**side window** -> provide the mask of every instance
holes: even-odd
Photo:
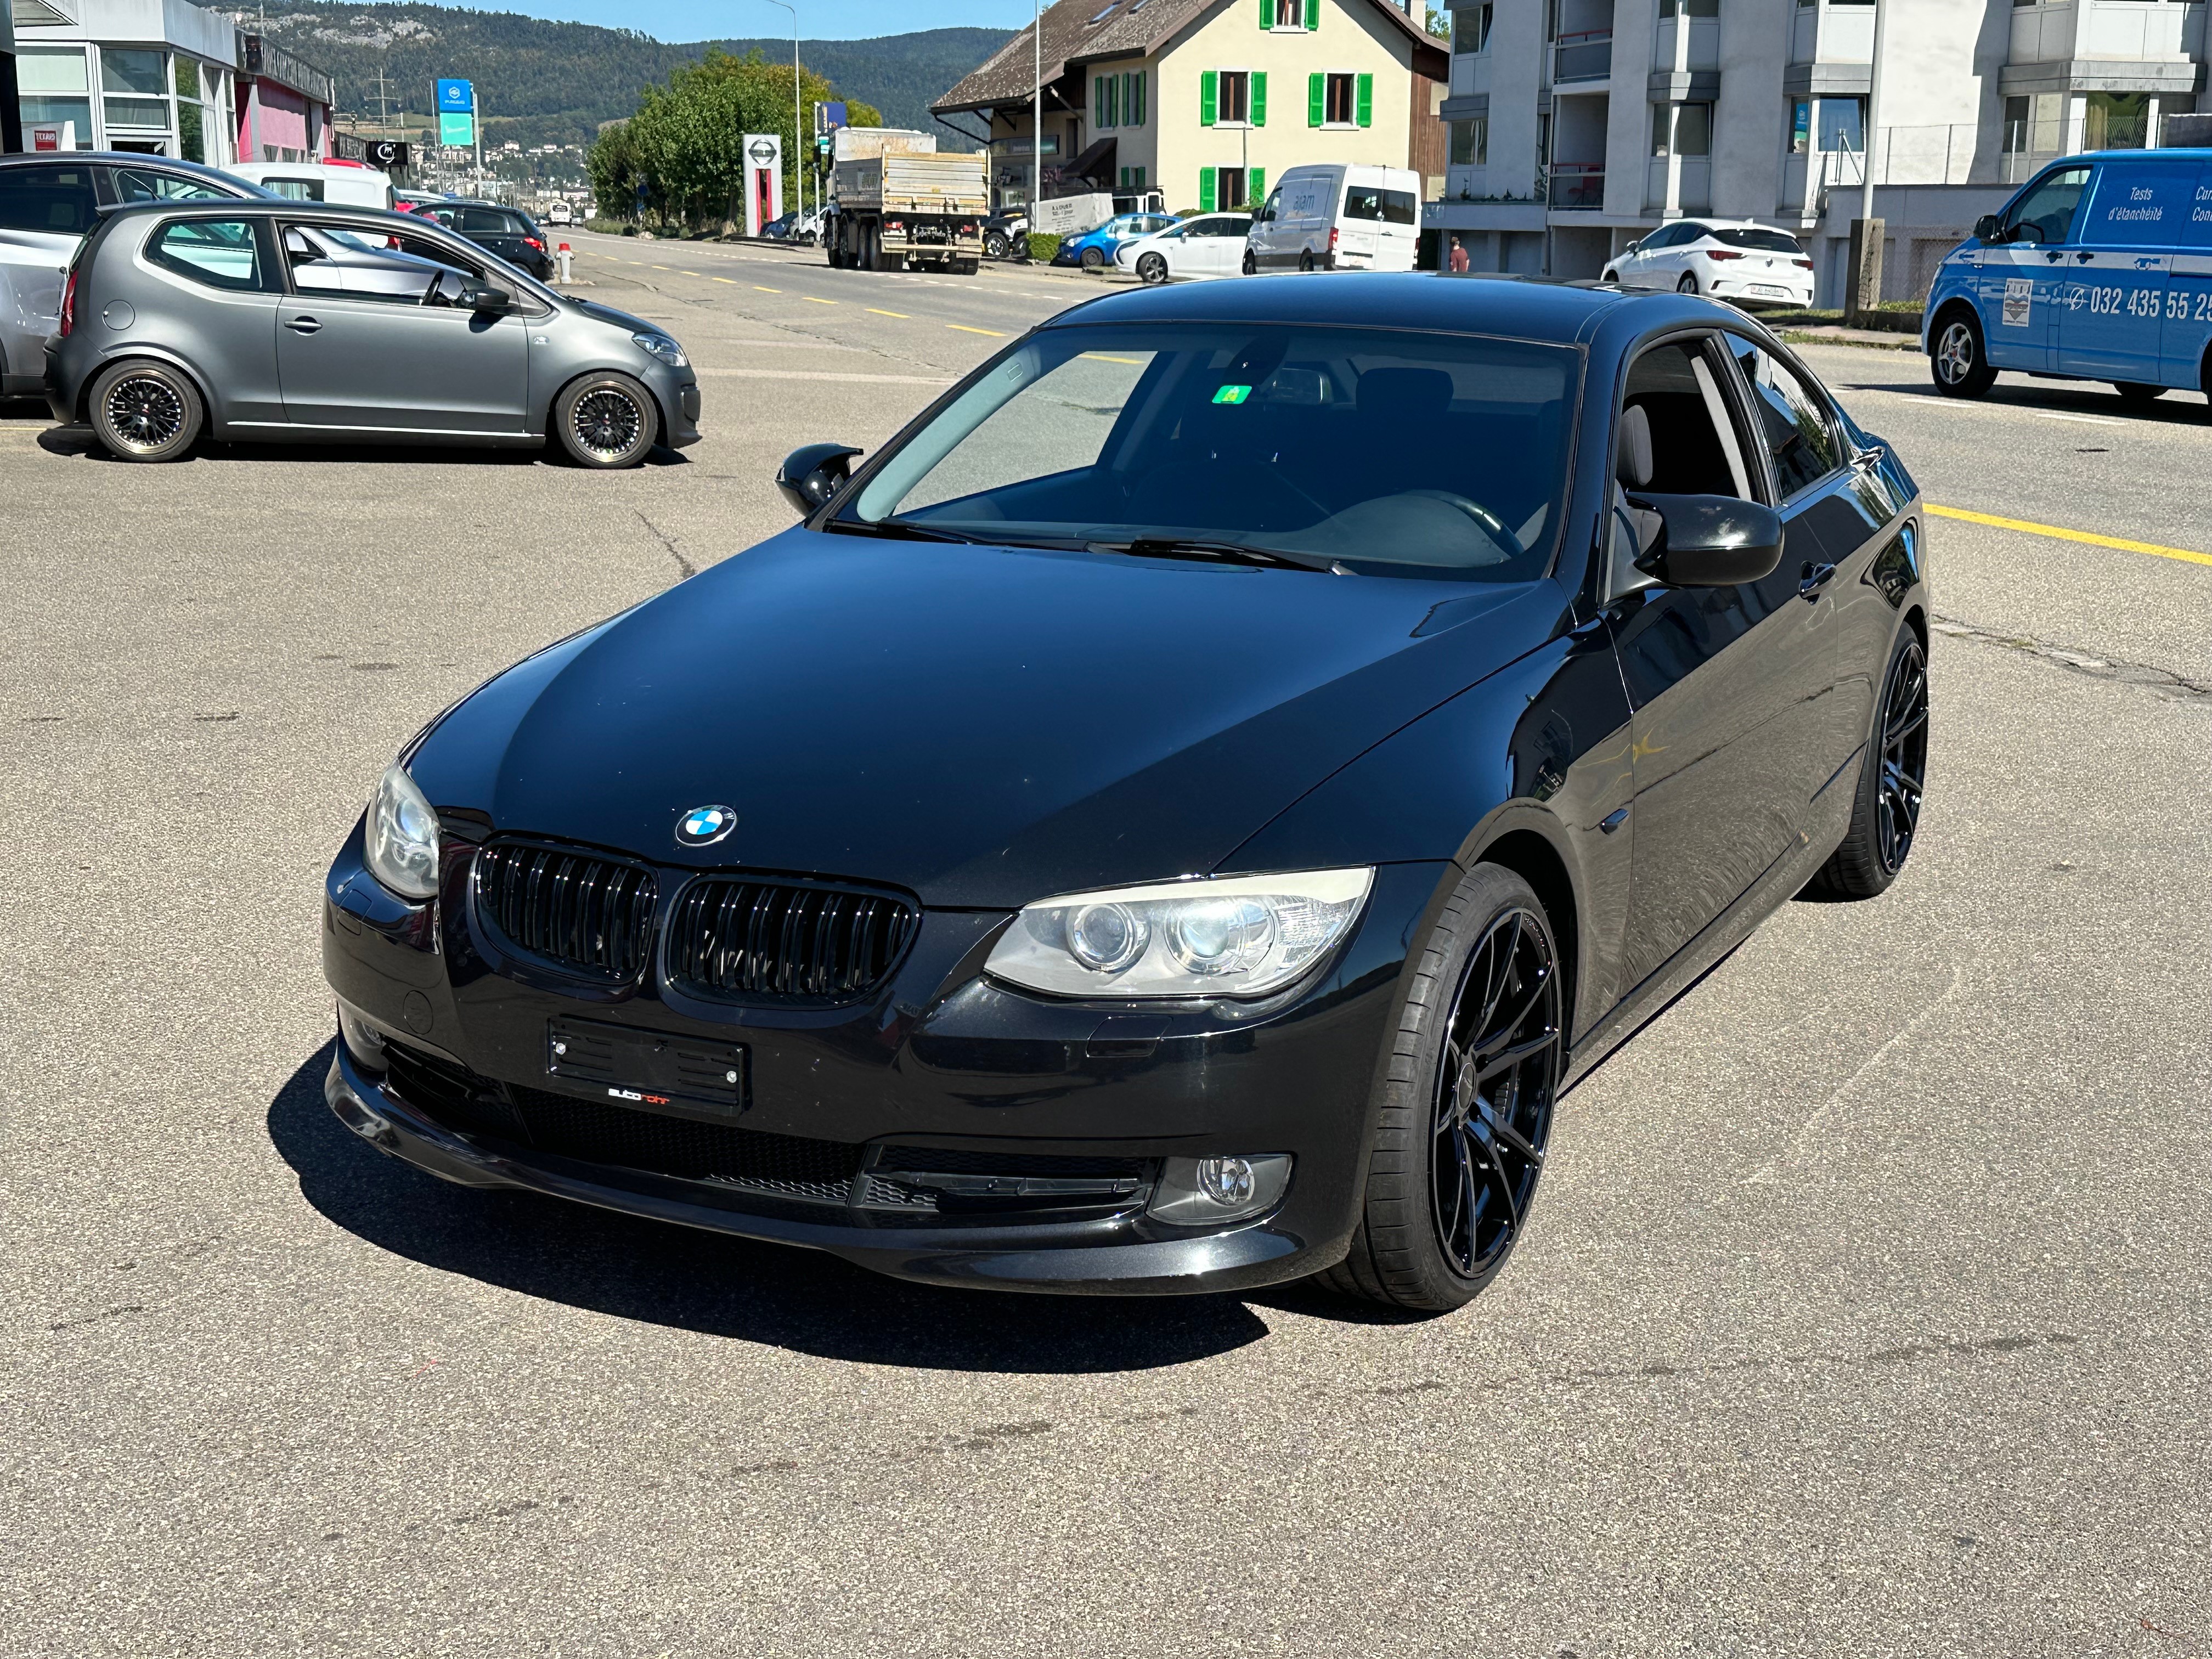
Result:
[[[286,228],[283,236],[286,263],[294,289],[302,292],[338,293],[343,289],[342,274],[331,248],[299,228]]]
[[[1662,528],[1661,516],[1631,499],[1644,495],[1709,495],[1757,500],[1758,493],[1716,371],[1727,372],[1709,338],[1668,342],[1644,351],[1631,367],[1615,429],[1616,493],[1608,579],[1609,596],[1650,584],[1634,567],[1634,560],[1653,544]]]
[[[91,168],[81,165],[9,167],[0,171],[0,228],[82,236],[95,222],[95,198]]]
[[[270,177],[262,180],[263,187],[277,196],[294,200],[320,201],[324,199],[324,184],[319,179]]]
[[[1730,343],[1750,390],[1757,418],[1772,457],[1780,494],[1784,500],[1836,471],[1844,462],[1842,444],[1823,402],[1796,373],[1747,338],[1730,336]]]
[[[148,259],[206,286],[228,291],[252,292],[270,288],[252,222],[197,219],[168,222],[158,228],[146,247]]]
[[[2008,214],[2004,222],[2005,240],[2055,245],[2067,240],[2091,173],[2089,167],[2075,167],[2055,173],[2040,180]]]
[[[125,204],[157,201],[203,201],[235,199],[234,193],[219,189],[202,179],[130,167],[116,167],[110,171],[118,201]]]

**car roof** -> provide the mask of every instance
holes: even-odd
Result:
[[[33,165],[100,164],[150,167],[158,170],[217,179],[252,187],[252,182],[230,171],[193,161],[139,152],[80,149],[72,151],[34,151],[0,155],[0,170]]]
[[[2155,149],[2118,150],[2079,153],[2056,157],[2037,170],[2036,176],[2063,166],[2121,163],[2153,161],[2179,161],[2212,165],[2212,147],[2169,147]]]
[[[1581,337],[1592,318],[1614,307],[1643,303],[1616,289],[1501,276],[1437,272],[1363,272],[1291,279],[1267,276],[1119,290],[1063,312],[1044,326],[1127,322],[1221,321],[1386,327],[1567,342]]]

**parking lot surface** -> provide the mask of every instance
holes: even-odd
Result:
[[[811,255],[575,235],[585,294],[667,325],[702,365],[706,441],[637,471],[603,476],[514,454],[216,447],[163,469],[112,465],[29,405],[0,405],[9,649],[0,668],[0,1078],[10,1229],[0,1616],[21,1655],[1120,1655],[2191,1654],[2212,1647],[2212,1046],[2203,964],[2212,952],[2212,530],[2204,399],[2173,395],[2139,416],[2105,390],[2006,380],[1984,404],[1940,403],[1916,356],[1817,347],[1807,357],[1954,516],[1933,522],[1935,754],[1922,844],[1897,887],[1873,903],[1791,905],[1563,1103],[1535,1227],[1497,1286],[1455,1317],[1396,1323],[1298,1286],[1255,1297],[1125,1303],[951,1293],[877,1279],[828,1258],[683,1232],[541,1200],[445,1188],[351,1139],[321,1103],[332,1024],[316,942],[322,870],[391,755],[436,711],[522,653],[659,591],[790,522],[769,477],[787,449],[818,438],[873,447],[969,366],[1096,284],[1001,269],[963,280],[832,271]]]

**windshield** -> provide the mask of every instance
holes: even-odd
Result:
[[[1719,227],[1708,233],[1713,239],[1730,246],[1759,252],[1796,254],[1802,252],[1801,243],[1786,233],[1759,228]]]
[[[1543,574],[1558,526],[1579,356],[1569,348],[1532,343],[1380,330],[1210,323],[1049,328],[1006,354],[927,424],[909,432],[836,516],[837,524],[948,532],[957,538],[1068,547],[1200,542],[1340,563],[1357,572],[1507,581]]]

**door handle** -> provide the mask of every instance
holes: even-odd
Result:
[[[301,335],[310,335],[319,331],[322,325],[319,320],[310,316],[303,315],[285,320],[285,326]]]
[[[2047,252],[2045,256],[2047,260],[2054,263],[2062,260],[2064,256],[2062,250],[2051,250]]]
[[[2076,253],[2075,257],[2078,262],[2084,263],[2090,262],[2094,257],[2094,252],[2085,250]]]
[[[1837,568],[1834,564],[1807,562],[1803,567],[1798,594],[1809,603],[1816,603],[1821,589],[1837,575]]]

